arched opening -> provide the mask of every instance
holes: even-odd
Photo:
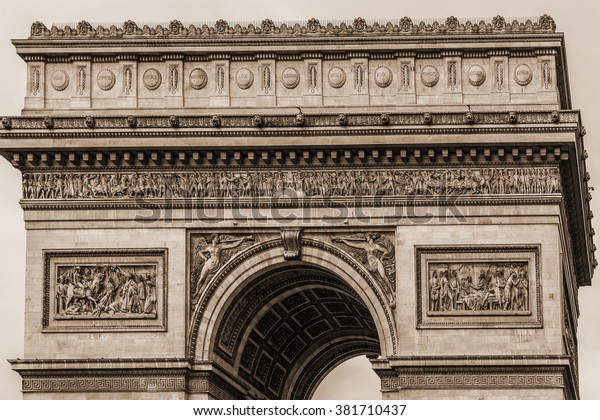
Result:
[[[368,274],[357,265],[334,254],[327,255],[304,241],[302,261],[283,261],[281,247],[265,251],[259,255],[250,248],[246,250],[249,260],[240,255],[238,267],[229,268],[227,275],[215,275],[212,298],[205,297],[206,303],[201,324],[213,326],[206,330],[203,337],[198,336],[196,354],[214,362],[227,371],[252,398],[279,399],[310,399],[321,381],[338,365],[357,356],[376,357],[390,355],[395,345],[390,325],[389,308],[385,307],[383,292],[374,288],[375,283],[365,278]]]
[[[363,356],[357,356],[342,363],[325,376],[314,392],[312,399],[317,400],[374,400],[381,399],[381,381],[379,377],[373,370],[369,359]]]
[[[234,312],[223,319],[218,328],[214,352],[232,368],[236,376],[249,384],[257,396],[272,399],[309,399],[323,377],[332,369],[344,361],[358,355],[376,356],[380,354],[379,338],[373,319],[365,305],[354,291],[334,275],[322,269],[300,264],[287,264],[260,276],[241,290],[231,303]]]

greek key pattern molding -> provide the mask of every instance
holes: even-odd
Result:
[[[402,389],[433,389],[456,388],[470,388],[474,387],[481,388],[564,388],[564,378],[562,374],[557,373],[555,374],[442,374],[438,375],[432,374],[418,375],[402,375],[396,378],[382,378],[382,391],[398,391]]]
[[[22,385],[22,392],[99,392],[103,391],[110,392],[137,392],[160,391],[173,391],[182,392],[186,390],[185,378],[181,377],[125,377],[53,378],[36,378],[24,377]]]

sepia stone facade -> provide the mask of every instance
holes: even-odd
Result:
[[[21,116],[3,116],[0,128],[0,154],[21,172],[27,245],[24,359],[10,361],[22,377],[24,398],[291,399],[309,399],[323,378],[340,363],[358,355],[367,355],[380,379],[383,399],[578,399],[577,326],[579,287],[590,285],[596,263],[581,116],[571,106],[563,36],[547,14],[536,21],[507,21],[501,16],[475,23],[453,17],[427,24],[406,17],[393,21],[304,22],[282,23],[266,19],[258,24],[218,22],[139,25],[131,20],[108,28],[83,21],[71,26],[33,23],[29,38],[12,41],[27,66],[27,92]]]

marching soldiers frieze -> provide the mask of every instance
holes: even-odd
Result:
[[[112,265],[59,265],[57,269],[56,290],[56,302],[55,319],[96,318],[156,318],[157,312],[157,282],[155,265],[126,266]]]
[[[211,171],[161,172],[119,172],[111,173],[89,172],[23,173],[23,198],[43,200],[122,198],[208,198],[267,197],[287,196],[296,197],[404,196],[515,194],[552,194],[561,192],[560,174],[558,169],[553,167],[533,168],[487,168],[430,170],[425,169],[301,170],[258,171]]]
[[[459,311],[485,311],[526,312],[530,310],[529,293],[530,288],[528,262],[503,262],[499,263],[429,263],[428,292],[428,312],[451,313]]]

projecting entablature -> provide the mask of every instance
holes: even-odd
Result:
[[[173,109],[191,113],[200,108],[224,109],[315,108],[345,107],[418,108],[430,106],[516,109],[520,108],[569,109],[570,105],[562,33],[555,33],[554,21],[544,14],[538,21],[508,22],[499,15],[491,21],[475,23],[450,17],[445,22],[429,24],[414,22],[409,18],[387,23],[366,21],[360,18],[341,24],[321,23],[315,19],[300,23],[274,23],[267,19],[259,24],[229,24],[224,21],[202,24],[186,24],[176,21],[154,27],[140,26],[131,21],[108,27],[81,22],[75,25],[53,25],[50,30],[40,22],[33,23],[29,39],[13,40],[18,53],[27,63],[27,93],[23,113],[40,116],[45,110],[64,113],[92,110],[101,113],[127,113],[134,109],[145,109],[160,113]]]

